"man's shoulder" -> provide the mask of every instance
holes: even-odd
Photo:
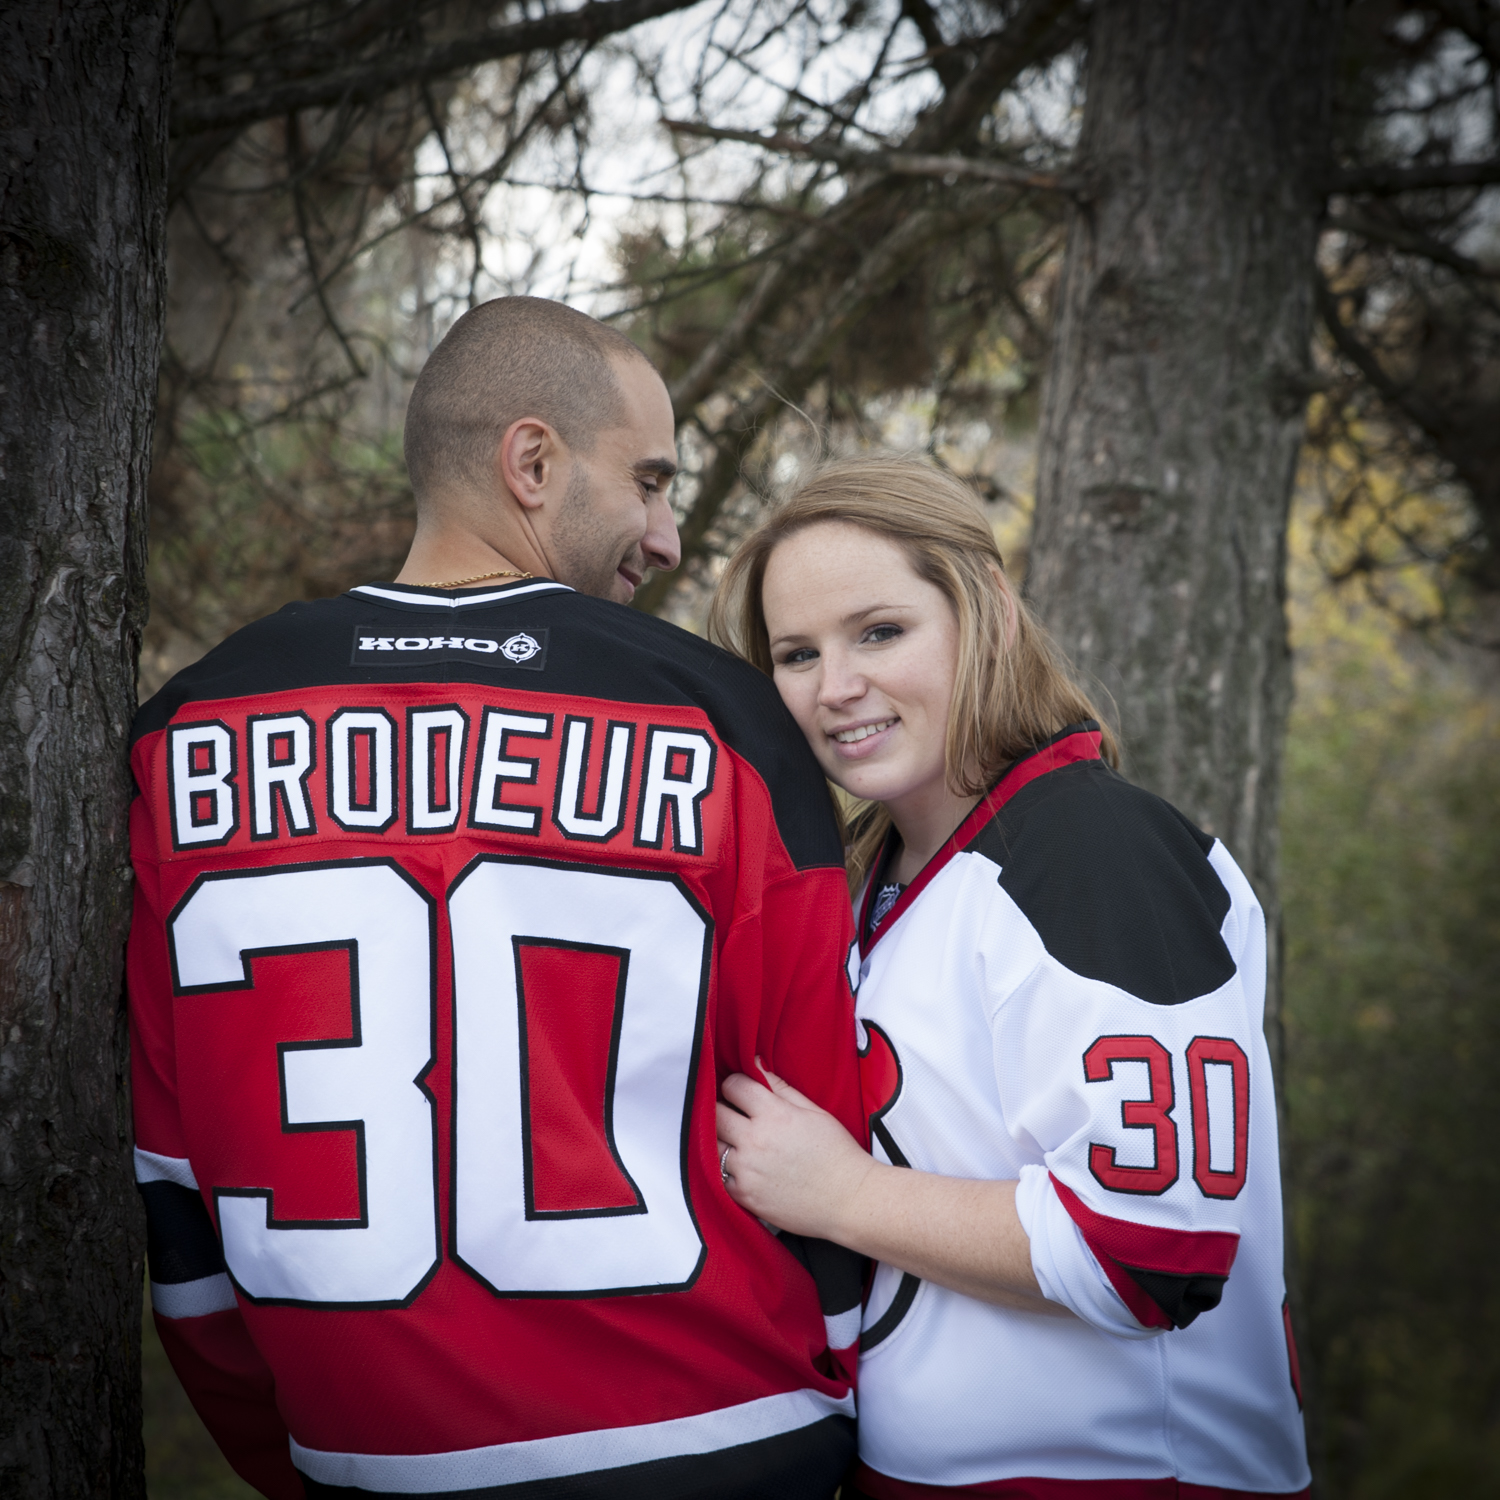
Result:
[[[783,841],[797,866],[842,865],[842,851],[827,784],[807,742],[769,677],[740,658],[672,623],[608,602],[580,600],[585,616],[603,637],[588,665],[577,663],[580,675],[586,670],[611,687],[595,696],[636,697],[637,701],[679,702],[697,707],[706,715],[716,735],[763,781],[770,796]]]
[[[686,629],[652,615],[605,600],[579,597],[574,602],[586,628],[580,633],[597,660],[608,661],[611,679],[627,685],[638,677],[658,691],[686,693],[702,707],[748,725],[770,708],[778,718],[785,710],[771,680],[742,659]]]
[[[208,651],[202,658],[179,671],[139,709],[132,730],[132,741],[165,727],[182,706],[191,702],[250,696],[290,686],[309,686],[338,680],[349,652],[340,652],[335,642],[345,643],[338,629],[353,623],[356,612],[347,594],[333,598],[289,603],[273,614],[243,626]]]

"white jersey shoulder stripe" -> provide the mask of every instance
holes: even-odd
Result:
[[[543,581],[537,583],[454,598],[450,598],[367,585],[354,586],[349,592],[402,603],[424,606],[435,609],[452,609],[509,600],[543,592],[572,592],[571,587],[552,581]]]
[[[578,1475],[660,1459],[707,1453],[792,1432],[834,1415],[855,1416],[852,1393],[839,1400],[806,1388],[771,1396],[723,1409],[657,1423],[605,1429],[444,1453],[406,1454],[366,1454],[329,1452],[306,1448],[292,1438],[290,1445],[294,1466],[319,1484],[357,1488],[378,1493],[436,1493],[483,1488]]]
[[[136,1180],[139,1185],[159,1181],[167,1181],[188,1189],[197,1190],[198,1185],[190,1163],[186,1158],[178,1158],[161,1155],[136,1147],[134,1151],[134,1163]]]

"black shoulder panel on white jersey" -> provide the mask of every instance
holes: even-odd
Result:
[[[701,708],[725,743],[754,768],[768,786],[779,834],[796,867],[842,866],[843,854],[830,794],[816,760],[768,677],[732,655],[676,626],[624,606],[561,589],[452,610],[431,590],[437,608],[391,603],[364,593],[293,604],[237,632],[170,681],[138,713],[131,740],[164,727],[185,703],[311,687],[423,682],[492,685],[513,694],[577,695],[639,705],[669,704]],[[521,670],[501,656],[446,651],[391,653],[390,664],[350,663],[355,630],[384,620],[392,637],[419,639],[423,633],[503,640],[519,631],[546,631],[545,667]]]
[[[1036,930],[1051,957],[1077,974],[1111,984],[1152,1004],[1176,1005],[1216,990],[1235,974],[1235,965],[1220,932],[1232,900],[1206,856],[1215,842],[1165,801],[1130,784],[1098,760],[1050,771],[1019,791],[967,847],[1002,866],[999,883]]]

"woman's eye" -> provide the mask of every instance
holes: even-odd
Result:
[[[816,659],[817,653],[811,648],[798,648],[783,658],[782,664],[792,666],[805,664]]]
[[[865,634],[864,638],[867,643],[881,644],[900,637],[904,632],[900,626],[893,624],[882,624],[870,628]]]

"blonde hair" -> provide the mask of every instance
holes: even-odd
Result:
[[[972,491],[955,477],[929,464],[899,458],[867,458],[829,463],[813,473],[736,549],[710,606],[709,637],[771,676],[773,667],[762,597],[765,570],[777,545],[816,524],[839,523],[859,527],[900,545],[916,574],[941,590],[954,608],[958,628],[958,658],[944,753],[950,785],[958,796],[979,796],[991,788],[1005,769],[1072,724],[1100,718],[1086,694],[1073,681],[1063,654],[1009,585],[992,531]],[[848,866],[851,889],[857,890],[878,855],[890,827],[890,816],[878,804],[866,803],[851,818]],[[1101,753],[1111,765],[1118,765],[1118,748],[1108,728],[1101,728]]]

